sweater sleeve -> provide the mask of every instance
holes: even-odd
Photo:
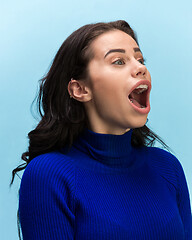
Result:
[[[22,233],[24,240],[47,240],[74,239],[74,224],[75,218],[74,209],[75,181],[73,166],[70,161],[66,161],[62,154],[56,153],[49,153],[38,156],[29,163],[24,172],[20,186],[19,203],[19,214]]]
[[[180,162],[173,154],[162,149],[154,147],[151,147],[147,149],[149,149],[150,159],[152,160],[151,164],[156,171],[165,179],[175,187],[176,193],[176,199],[179,212],[183,225],[185,233],[185,239],[188,240],[192,240],[192,219],[190,201],[189,192],[186,179],[184,172],[184,171]]]
[[[190,202],[189,193],[185,176],[183,169],[179,161],[177,159],[177,167],[178,183],[177,202],[180,214],[183,224],[185,232],[185,239],[188,240],[192,240],[192,219]]]

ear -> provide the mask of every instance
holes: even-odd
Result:
[[[87,86],[86,85],[86,80],[79,80],[71,79],[71,80],[68,84],[68,91],[70,96],[75,99],[81,102],[87,102],[91,100],[92,96],[90,88]]]

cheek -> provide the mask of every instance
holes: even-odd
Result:
[[[97,80],[94,82],[93,89],[93,94],[98,97],[96,98],[102,98],[100,99],[105,100],[107,101],[108,99],[112,100],[113,98],[115,101],[115,96],[117,96],[120,91],[120,86],[121,88],[119,81],[113,81],[115,80],[109,77],[107,79],[103,78],[94,79]]]
[[[120,109],[124,108],[126,104],[126,96],[125,91],[123,94],[124,89],[119,85],[121,84],[117,82],[113,83],[115,82],[103,81],[105,82],[97,82],[99,83],[95,85],[95,88],[93,94],[93,99],[95,106],[100,113],[102,112],[103,115],[107,115],[116,114],[120,111]]]
[[[105,70],[101,68],[98,68],[91,72],[90,76],[90,80],[92,88],[93,93],[96,94],[101,94],[103,95],[104,93],[107,94],[111,91],[113,92],[113,90],[116,86],[116,82],[113,76],[107,69]]]
[[[126,91],[128,91],[128,87],[129,83],[127,77],[128,76],[127,72],[120,71],[107,66],[106,67],[95,63],[90,66],[89,70],[89,76],[91,85],[91,89],[93,96],[93,100],[99,102],[103,101],[108,102],[110,102],[109,101],[114,103],[118,101],[122,98],[122,95],[126,94]]]

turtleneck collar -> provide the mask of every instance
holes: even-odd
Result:
[[[121,135],[103,134],[94,132],[86,128],[74,143],[73,146],[91,157],[96,160],[112,167],[126,167],[132,165],[132,163],[134,159],[132,156],[133,150],[133,148],[131,144],[132,129],[131,129],[127,132]]]

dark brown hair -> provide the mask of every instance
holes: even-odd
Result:
[[[22,154],[22,158],[25,162],[13,170],[11,184],[13,183],[15,175],[18,172],[24,169],[32,159],[41,154],[55,150],[58,150],[65,146],[71,147],[74,141],[88,124],[87,118],[83,103],[80,102],[70,97],[67,88],[69,81],[73,78],[77,80],[87,78],[87,66],[90,60],[91,56],[89,49],[90,44],[100,35],[106,32],[116,30],[121,30],[129,35],[138,43],[136,35],[127,22],[121,20],[107,23],[88,24],[80,28],[74,32],[63,42],[54,59],[49,71],[45,77],[40,80],[40,88],[37,100],[38,112],[40,113],[41,119],[37,126],[34,130],[30,131],[28,135],[29,139],[29,145],[28,150]],[[153,146],[155,140],[158,140],[164,147],[168,149],[168,146],[153,132],[145,125],[142,127],[133,129],[132,138],[132,145],[137,147],[142,146]]]

